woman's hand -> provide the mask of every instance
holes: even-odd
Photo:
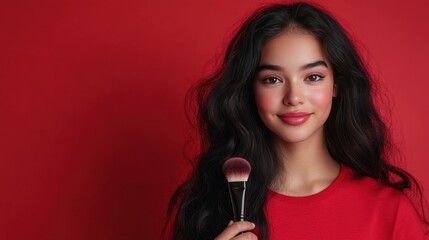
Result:
[[[247,221],[234,222],[230,221],[227,227],[220,235],[215,238],[215,240],[231,240],[229,239],[238,240],[257,240],[257,236],[251,232],[248,232],[255,228],[255,224]]]

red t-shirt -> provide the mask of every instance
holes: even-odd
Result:
[[[422,224],[414,208],[406,196],[397,190],[383,185],[371,178],[358,176],[353,170],[341,164],[341,170],[339,175],[330,186],[316,194],[303,197],[296,197],[286,196],[269,190],[265,209],[268,221],[270,240],[318,240],[325,239],[334,240],[338,239],[357,240],[393,240],[424,240],[425,236]]]

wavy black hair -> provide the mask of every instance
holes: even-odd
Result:
[[[271,183],[279,166],[271,141],[270,133],[258,116],[253,91],[253,87],[262,49],[269,40],[290,28],[300,28],[314,35],[319,42],[325,56],[333,68],[334,80],[339,94],[333,100],[331,113],[324,126],[327,148],[334,159],[353,169],[360,175],[368,176],[403,192],[415,186],[422,200],[421,187],[412,176],[405,171],[389,163],[391,144],[389,134],[373,102],[373,89],[370,75],[346,32],[336,20],[319,7],[304,3],[295,3],[286,5],[278,4],[263,7],[246,20],[229,44],[222,63],[216,72],[197,86],[191,94],[195,97],[190,100],[189,105],[196,104],[197,109],[197,129],[200,135],[201,151],[191,176],[176,190],[170,202],[167,217],[172,239],[213,239],[222,232],[232,218],[227,185],[221,169],[224,161],[231,157],[238,156],[246,158],[253,167],[249,180],[248,201],[252,203],[252,210],[246,218],[259,226],[261,238],[268,239],[267,220],[264,212],[267,190]]]

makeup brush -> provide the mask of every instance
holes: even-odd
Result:
[[[251,167],[248,161],[242,158],[235,157],[227,160],[225,162],[222,169],[225,176],[228,182],[229,192],[233,209],[234,221],[244,221],[245,215],[245,203],[246,187],[246,183],[250,175]]]

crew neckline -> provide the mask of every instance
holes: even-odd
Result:
[[[271,198],[280,200],[285,201],[285,200],[290,201],[294,201],[301,202],[306,201],[319,200],[327,196],[333,191],[338,188],[338,187],[343,181],[345,177],[345,176],[349,175],[351,169],[341,163],[340,164],[340,172],[331,184],[321,191],[317,193],[305,196],[291,196],[282,194],[270,189],[268,189],[268,197]]]

